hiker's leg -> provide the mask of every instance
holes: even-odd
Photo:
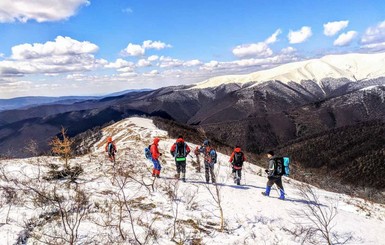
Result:
[[[181,163],[180,161],[180,166],[182,174],[182,180],[185,181],[186,171],[186,161],[182,161]]]
[[[207,184],[209,181],[209,176],[210,178],[209,174],[209,170],[210,166],[209,168],[209,163],[205,162],[204,164],[205,168],[205,177]]]
[[[211,175],[212,183],[216,183],[216,180],[214,170],[214,164],[210,164],[210,173]]]

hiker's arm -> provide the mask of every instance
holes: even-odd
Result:
[[[275,161],[272,159],[269,160],[269,165],[267,170],[268,170],[267,172],[268,176],[272,176],[274,172],[274,167]]]

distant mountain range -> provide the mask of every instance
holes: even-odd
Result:
[[[71,104],[87,100],[94,100],[103,98],[108,97],[118,96],[132,92],[139,91],[149,91],[152,89],[143,89],[139,90],[126,90],[109,94],[102,96],[66,96],[56,97],[36,96],[32,96],[20,97],[8,99],[0,99],[0,111],[18,109],[23,108],[25,109],[30,107],[34,107],[45,104]]]
[[[133,92],[117,96],[83,101],[70,104],[49,104],[25,109],[0,111],[0,155],[25,156],[23,149],[27,141],[33,139],[37,141],[40,151],[48,151],[47,142],[60,131],[61,126],[68,128],[68,132],[72,136],[98,126],[114,121],[118,121],[131,115],[141,115],[158,116],[198,127],[204,130],[208,136],[231,146],[238,144],[248,151],[258,153],[285,144],[290,141],[342,127],[375,120],[385,121],[385,53],[378,54],[352,54],[327,56],[320,59],[291,63],[268,70],[244,75],[215,77],[194,85],[167,87],[151,91]]]

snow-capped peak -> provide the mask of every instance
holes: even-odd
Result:
[[[242,83],[253,82],[260,83],[268,81],[277,80],[285,83],[292,82],[296,82],[298,83],[304,80],[312,80],[318,82],[325,78],[346,78],[353,81],[360,80],[372,79],[385,76],[385,53],[367,54],[351,53],[353,54],[333,55],[328,55],[321,58],[302,61],[285,64],[271,69],[259,71],[244,75],[231,75],[214,77],[196,84],[193,88],[199,89],[218,86],[222,84],[233,83]]]

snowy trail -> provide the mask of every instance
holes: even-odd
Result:
[[[286,201],[279,200],[277,191],[272,189],[270,197],[262,196],[267,180],[264,175],[259,176],[260,168],[247,162],[244,167],[241,186],[234,184],[230,175],[229,156],[218,153],[218,163],[215,167],[225,222],[225,232],[219,232],[220,215],[218,206],[210,192],[215,194],[216,185],[205,183],[203,162],[201,162],[201,173],[197,173],[191,162],[196,161],[195,156],[188,157],[187,164],[186,183],[174,179],[176,171],[174,160],[168,151],[176,139],[170,139],[165,131],[157,129],[150,119],[130,118],[111,125],[103,130],[103,138],[94,145],[93,153],[70,160],[74,163],[80,164],[85,170],[79,179],[79,186],[89,193],[92,206],[92,214],[79,226],[80,239],[77,244],[85,244],[96,239],[99,244],[111,244],[110,240],[119,241],[119,232],[115,229],[107,229],[95,224],[95,220],[107,219],[106,213],[100,206],[117,213],[114,194],[117,190],[113,177],[119,167],[137,175],[138,179],[148,183],[153,181],[150,172],[153,164],[144,158],[143,149],[151,143],[153,137],[160,137],[160,150],[163,154],[161,178],[155,180],[154,191],[150,191],[136,182],[132,182],[124,191],[132,202],[134,218],[138,219],[136,226],[140,239],[146,235],[140,224],[153,221],[158,235],[157,239],[149,244],[174,244],[171,240],[175,214],[178,205],[177,221],[178,228],[177,239],[185,240],[185,244],[190,244],[194,238],[205,244],[299,244],[290,231],[294,231],[295,224],[303,220],[293,216],[293,212],[305,210],[308,204],[298,193],[298,187],[301,183],[286,177],[282,178],[286,194]],[[350,244],[385,244],[383,237],[385,229],[385,206],[345,195],[313,188],[319,198],[321,205],[326,208],[329,203],[338,204],[334,230],[340,233],[352,233],[354,240]],[[26,198],[24,204],[22,200],[10,209],[9,222],[5,224],[8,209],[6,205],[0,207],[0,244],[14,244],[26,221],[41,216],[45,209],[31,209],[32,205]],[[50,163],[60,164],[60,159],[49,157],[20,159],[0,161],[0,165],[5,172],[20,179],[29,176],[37,176],[39,164]],[[105,138],[111,134],[114,138],[118,148],[116,167],[106,159],[104,151]],[[127,219],[122,228],[130,235],[131,228]],[[12,185],[0,178],[0,186]],[[41,227],[49,231],[57,228],[47,225]],[[197,146],[187,142],[192,150]],[[46,174],[46,167],[41,170],[41,174]],[[170,199],[170,194],[173,190],[175,197]],[[40,181],[30,183],[40,186]],[[20,175],[21,171],[25,173],[25,177]],[[29,239],[29,244],[34,241]]]

